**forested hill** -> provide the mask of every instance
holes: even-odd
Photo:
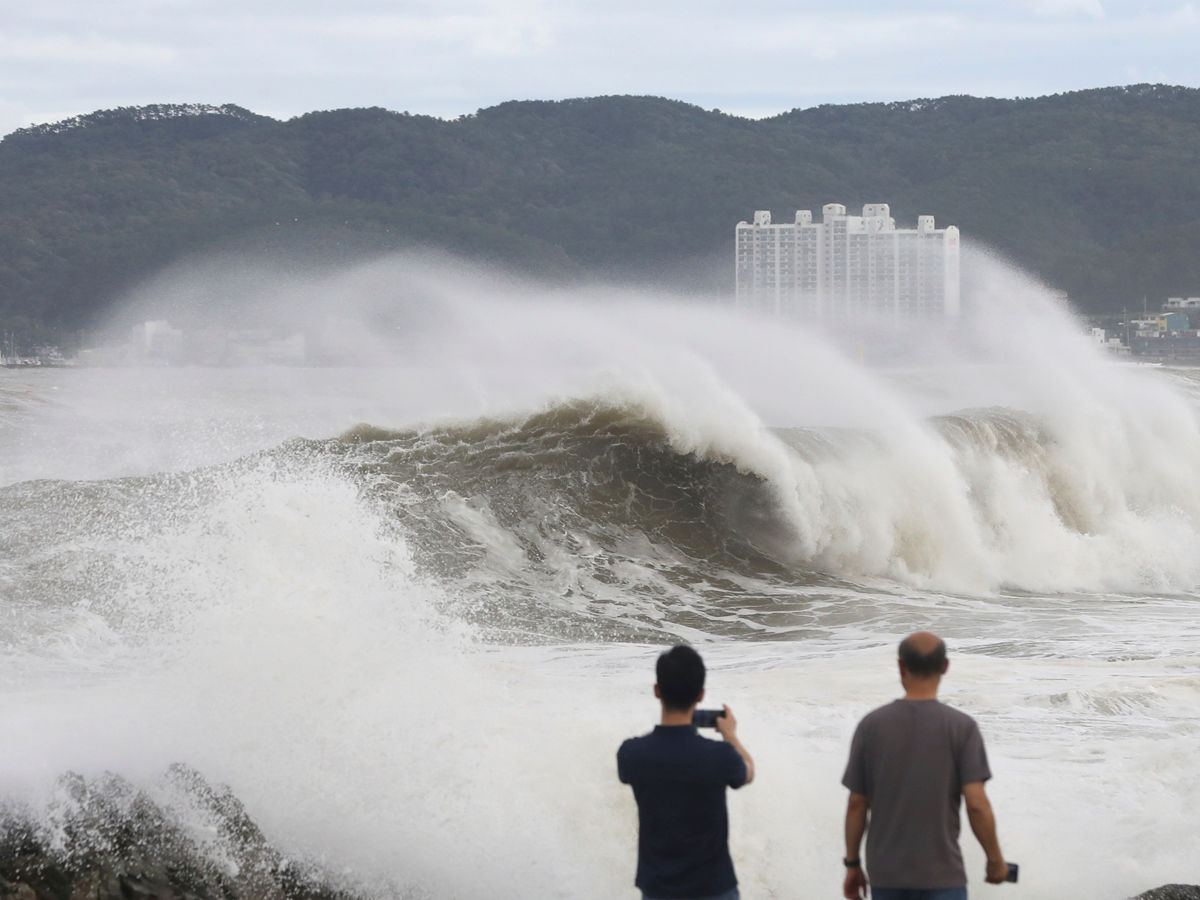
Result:
[[[733,226],[760,207],[790,219],[793,210],[839,200],[855,211],[865,202],[888,202],[902,227],[926,212],[1017,260],[1086,310],[1110,310],[1171,294],[1200,294],[1200,90],[1145,85],[1018,100],[955,97],[899,103],[817,107],[754,121],[655,97],[609,97],[551,102],[509,102],[451,121],[374,109],[315,112],[282,123],[233,106],[159,106],[107,111],[13,133],[0,141],[0,326],[22,321],[84,327],[125,289],[172,261],[204,249],[235,246],[266,252],[299,244],[311,260],[414,245],[438,246],[552,277],[656,278],[706,290],[731,291]]]

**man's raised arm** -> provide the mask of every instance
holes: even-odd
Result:
[[[735,749],[745,763],[747,776],[744,784],[749,784],[754,780],[755,769],[753,759],[741,743],[736,733],[737,721],[727,704],[723,706],[723,715],[718,716],[716,720],[716,728],[723,738],[727,742]]]

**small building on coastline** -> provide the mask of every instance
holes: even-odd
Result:
[[[1200,298],[1173,297],[1166,300],[1160,313],[1146,314],[1139,318],[1131,318],[1123,323],[1123,344],[1133,356],[1161,362],[1172,362],[1190,365],[1200,364],[1200,334],[1195,327],[1195,322],[1200,316]]]
[[[1189,319],[1186,313],[1176,311],[1156,314],[1133,320],[1129,323],[1133,334],[1142,337],[1152,337],[1168,335],[1180,336],[1189,330]]]
[[[1169,310],[1196,310],[1200,311],[1200,297],[1169,297],[1164,304],[1164,309]]]

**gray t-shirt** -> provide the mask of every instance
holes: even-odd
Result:
[[[898,700],[872,711],[861,721],[853,737],[848,764],[842,782],[846,788],[869,798],[870,814],[866,848],[867,873],[873,886],[891,888],[953,888],[967,885],[958,839],[960,828],[959,810],[963,785],[991,778],[981,733],[972,717],[936,700]]]

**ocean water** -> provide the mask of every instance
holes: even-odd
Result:
[[[637,813],[613,766],[618,742],[654,724],[653,659],[666,644],[693,641],[709,661],[709,700],[734,708],[760,777],[731,798],[731,846],[746,899],[840,895],[844,755],[859,716],[898,695],[894,643],[916,628],[938,631],[952,650],[942,696],[978,718],[996,775],[989,787],[1006,856],[1023,866],[1020,887],[983,885],[983,858],[968,832],[963,837],[973,896],[1125,897],[1162,882],[1200,882],[1200,765],[1200,374],[1104,359],[1033,284],[998,268],[975,291],[981,319],[970,335],[924,348],[917,363],[869,364],[796,327],[632,295],[551,297],[454,281],[402,352],[347,369],[129,369],[0,371],[0,797],[52,809],[59,774],[117,772],[153,792],[165,767],[180,760],[231,786],[272,840],[384,895],[439,898],[632,897]]]

